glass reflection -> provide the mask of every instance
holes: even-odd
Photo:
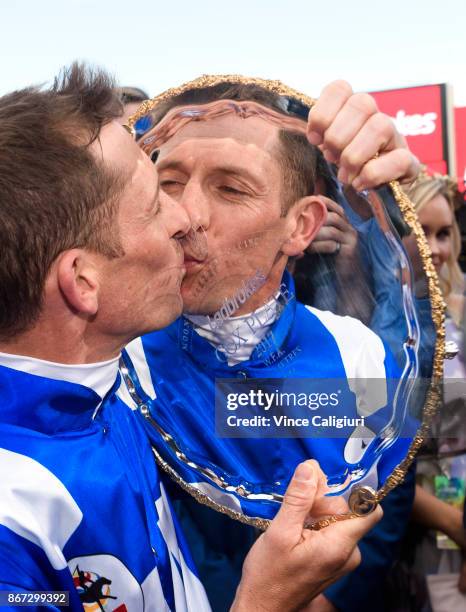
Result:
[[[361,194],[338,183],[335,166],[327,163],[318,149],[308,143],[305,136],[308,108],[298,100],[248,86],[237,88],[228,83],[204,91],[197,89],[155,106],[147,122],[153,126],[140,138],[140,145],[157,165],[162,189],[171,197],[185,200],[195,224],[184,245],[189,270],[182,286],[186,314],[166,330],[150,334],[125,352],[123,372],[135,403],[141,407],[159,460],[179,483],[221,508],[241,516],[270,518],[275,514],[291,474],[299,461],[311,457],[319,461],[333,493],[348,496],[355,484],[379,489],[404,458],[420,424],[426,391],[425,379],[431,375],[435,336],[422,266],[415,282],[401,239],[410,232],[389,186]],[[319,226],[319,214],[326,219],[301,251],[289,233],[290,209],[296,202],[308,210],[309,222]],[[265,405],[231,407],[231,397],[245,394],[257,400],[261,392],[264,402],[275,396],[274,410],[266,416]],[[283,396],[324,397],[324,405],[276,405]],[[240,426],[229,432],[228,422],[270,416],[273,426]],[[345,398],[330,415],[330,398],[339,392]],[[330,423],[319,431],[316,419],[319,409]],[[307,429],[296,423],[306,417],[315,419]],[[143,386],[149,370],[154,393]],[[294,425],[280,429],[283,419],[294,419]],[[340,429],[337,419],[347,419]]]

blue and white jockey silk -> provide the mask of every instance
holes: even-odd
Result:
[[[139,414],[129,409],[115,394],[119,385],[118,360],[87,366],[67,366],[24,357],[0,354],[0,590],[25,591],[69,591],[71,610],[164,611],[209,611],[210,607],[166,494]]]
[[[392,417],[395,391],[389,381],[395,381],[398,388],[403,377],[391,353],[377,335],[354,318],[338,316],[296,303],[292,278],[287,273],[284,278],[284,293],[289,297],[268,331],[274,343],[260,342],[248,358],[230,366],[214,344],[197,332],[189,319],[182,317],[164,330],[152,333],[130,343],[124,352],[125,363],[144,403],[160,429],[147,422],[147,429],[152,443],[162,457],[175,471],[191,492],[195,489],[223,507],[249,517],[272,518],[278,509],[278,502],[269,493],[283,494],[296,464],[308,458],[317,459],[327,475],[344,473],[350,465],[364,465],[362,483],[378,488],[405,456],[416,426],[407,420],[397,432],[391,430],[393,438],[385,440],[385,452],[374,456],[374,431],[380,431],[380,423],[388,423]],[[353,392],[353,400],[340,408],[347,417],[366,415],[365,428],[348,432],[348,437],[320,438],[231,439],[215,436],[215,379],[268,379],[282,379],[285,385],[295,378],[341,379],[347,382]],[[374,406],[367,392],[367,381],[379,380],[385,401]],[[173,440],[179,448],[173,452]]]

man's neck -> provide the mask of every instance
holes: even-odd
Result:
[[[114,337],[105,337],[84,331],[85,325],[79,321],[72,324],[62,326],[58,324],[47,323],[42,321],[29,330],[7,341],[0,342],[0,352],[31,357],[56,363],[69,364],[84,364],[108,361],[118,356],[126,343]]]
[[[226,300],[218,311],[213,315],[194,315],[185,313],[185,317],[190,321],[198,335],[204,338],[218,351],[225,353],[225,360],[230,367],[249,359],[257,346],[264,340],[272,326],[280,316],[282,311],[290,301],[295,297],[287,282],[282,285],[279,276],[279,282],[267,282],[266,292],[262,293],[268,297],[256,300],[260,305],[254,309],[251,298],[244,304],[244,308],[234,308],[237,304],[235,299]]]
[[[236,314],[239,315],[247,314],[253,312],[269,303],[276,295],[280,288],[286,266],[287,260],[282,254],[274,264],[264,283],[252,296],[250,301],[246,302],[244,309],[240,308]]]

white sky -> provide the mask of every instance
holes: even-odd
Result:
[[[317,95],[325,83],[336,78],[345,78],[358,90],[373,90],[427,83],[450,82],[453,86],[456,106],[466,106],[466,0],[333,0],[176,0],[140,0],[136,2],[112,0],[0,0],[0,94],[34,83],[49,81],[61,67],[75,59],[85,59],[108,68],[122,84],[143,87],[152,95],[205,73],[236,73],[267,78],[277,78],[311,95]]]

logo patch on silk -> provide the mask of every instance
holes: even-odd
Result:
[[[142,590],[140,585],[132,574],[119,559],[111,555],[90,555],[71,559],[68,563],[78,595],[86,612],[131,612],[144,609],[144,602]]]

